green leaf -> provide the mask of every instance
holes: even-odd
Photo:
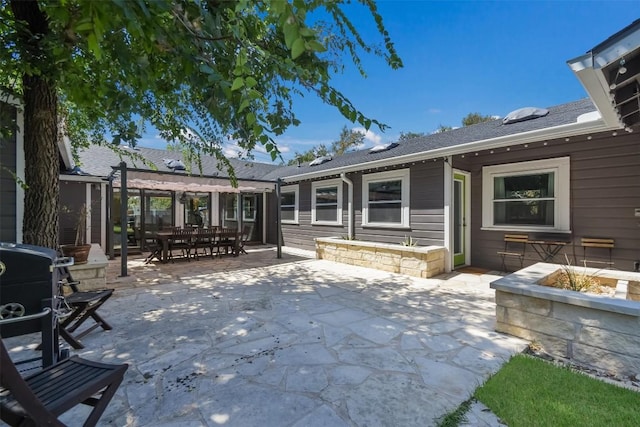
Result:
[[[285,39],[285,43],[288,49],[291,49],[293,44],[299,37],[299,32],[297,24],[288,23],[288,22],[283,25],[283,30]]]
[[[83,22],[79,22],[75,27],[75,31],[80,32],[90,31],[93,29],[93,25],[91,21],[85,21]]]
[[[292,59],[296,59],[297,58],[304,53],[306,49],[305,47],[305,43],[304,39],[300,37],[293,43],[291,50],[291,55]]]
[[[231,91],[235,91],[243,87],[244,85],[244,79],[241,77],[237,77],[233,82],[232,86],[231,87]]]
[[[238,113],[240,113],[246,109],[250,104],[249,100],[245,99],[244,99],[240,105],[238,111]]]
[[[316,33],[311,29],[307,27],[304,27],[299,29],[299,34],[304,37],[314,37]]]
[[[310,40],[308,43],[310,49],[317,52],[325,52],[327,49],[323,44],[315,40]]]
[[[102,53],[95,34],[93,33],[92,33],[87,36],[87,42],[89,50],[94,54],[97,59],[101,59],[102,55]]]
[[[256,122],[256,117],[254,113],[253,112],[249,112],[246,116],[246,118],[245,119],[248,126],[253,126]]]
[[[257,83],[256,79],[250,76],[249,76],[245,78],[245,86],[249,88],[251,88],[257,85]]]

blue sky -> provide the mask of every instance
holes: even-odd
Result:
[[[372,127],[366,138],[367,147],[396,140],[401,131],[432,133],[441,125],[460,126],[461,119],[471,112],[502,117],[511,111],[525,106],[548,107],[587,97],[586,93],[565,62],[584,53],[640,17],[640,0],[606,1],[468,1],[380,0],[378,9],[404,63],[404,68],[395,71],[389,68],[381,58],[365,55],[363,63],[369,76],[364,80],[353,66],[348,66],[344,73],[335,77],[335,84],[364,114],[391,126],[384,132]],[[329,144],[337,139],[343,126],[358,128],[333,109],[310,95],[294,103],[295,113],[302,123],[276,139],[286,162],[297,152],[303,152],[321,143]],[[369,14],[361,6],[353,5],[347,12],[366,40],[380,43]],[[152,135],[146,135],[139,145],[161,148],[162,143]],[[256,161],[270,161],[270,157],[258,150],[253,153]],[[226,153],[234,156],[234,146],[228,146]]]

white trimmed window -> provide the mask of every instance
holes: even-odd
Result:
[[[299,186],[297,185],[286,186],[281,188],[281,219],[282,223],[294,224],[298,224],[299,202]]]
[[[237,194],[227,194],[226,196],[224,214],[224,219],[228,221],[237,221],[237,203],[238,199]]]
[[[396,227],[400,227],[405,228],[410,226],[410,208],[409,204],[410,198],[410,176],[409,169],[398,170],[371,174],[363,175],[363,226]]]
[[[257,200],[255,195],[243,195],[243,221],[251,222],[255,221],[257,208]]]
[[[483,167],[483,229],[570,232],[570,157],[557,158]]]
[[[342,203],[343,199],[342,192],[343,185],[340,179],[334,180],[327,180],[312,183],[312,224],[342,225]]]

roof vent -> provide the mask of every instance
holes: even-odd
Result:
[[[181,160],[169,159],[163,159],[164,164],[169,168],[174,170],[186,170],[185,166]]]
[[[395,142],[387,144],[379,145],[373,147],[368,151],[371,153],[376,153],[385,151],[390,150],[398,146],[400,144],[396,142]]]
[[[328,155],[326,155],[317,158],[308,164],[310,165],[308,166],[313,166],[320,165],[329,161],[332,160],[332,156]]]
[[[513,111],[508,114],[503,119],[503,124],[509,124],[529,120],[534,119],[545,116],[549,113],[549,110],[543,108],[531,107],[527,107],[519,109]]]

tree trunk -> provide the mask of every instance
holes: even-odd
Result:
[[[51,84],[36,76],[25,76],[23,80],[25,110],[24,119],[25,178],[28,188],[25,193],[25,199],[23,233],[24,242],[36,245],[54,248],[58,247],[59,199],[59,154],[56,140],[57,136],[57,102],[56,93]]]
[[[57,99],[55,78],[51,78],[53,73],[49,63],[51,57],[43,43],[49,30],[46,17],[39,8],[37,1],[33,0],[24,1],[12,0],[11,5],[15,19],[26,22],[28,31],[21,33],[22,60],[32,64],[34,73],[23,75],[24,128],[25,180],[28,187],[25,192],[23,234],[24,243],[54,248],[58,246],[59,203],[59,156],[57,144]]]

